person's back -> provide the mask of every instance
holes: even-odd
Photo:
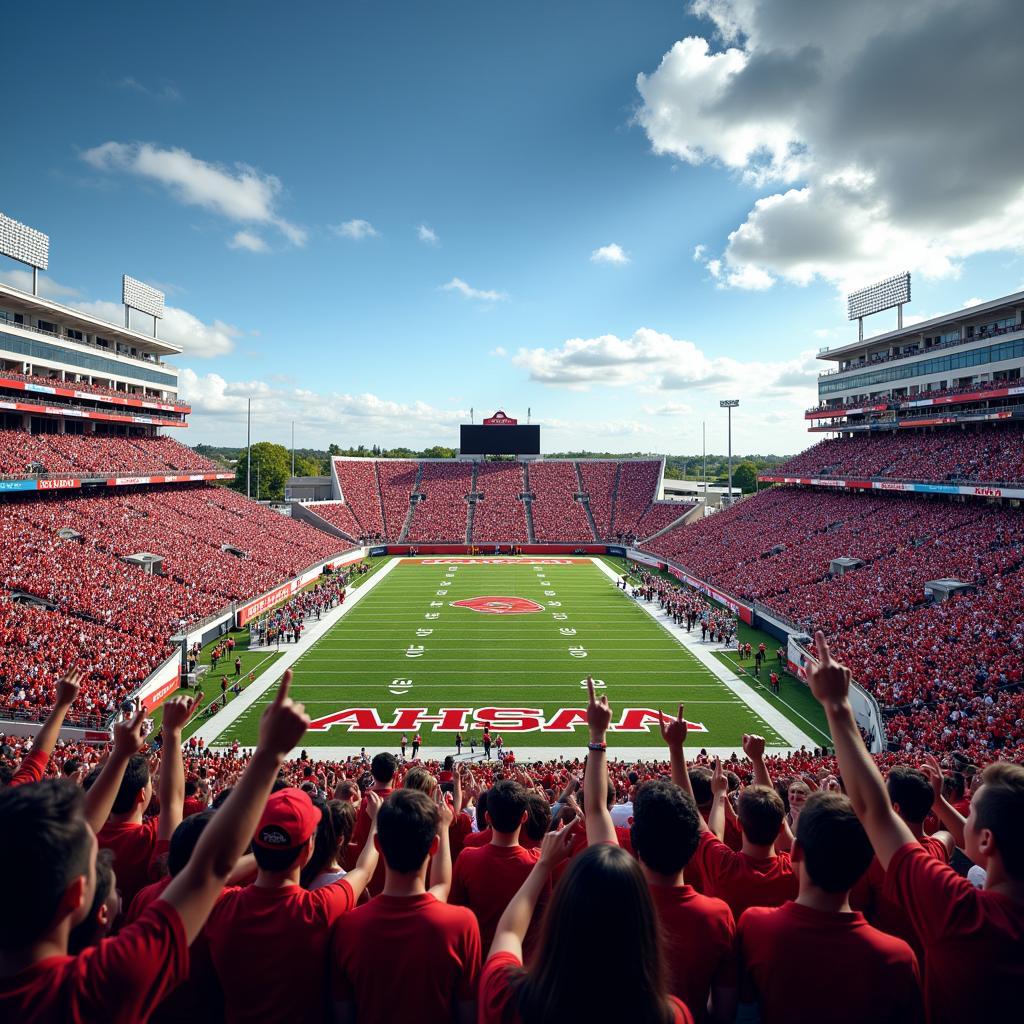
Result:
[[[384,803],[378,816],[378,842],[385,865],[386,878],[384,891],[340,920],[334,930],[329,961],[335,1021],[397,1021],[411,1016],[420,1024],[475,1020],[475,1001],[481,958],[480,934],[474,915],[468,908],[447,905],[442,899],[447,883],[429,890],[426,885],[427,867],[450,865],[446,825],[437,807],[424,792],[401,788]]]
[[[372,790],[382,800],[386,799],[392,791],[393,780],[399,764],[393,754],[385,752],[376,754],[371,762],[371,773],[374,780]],[[371,830],[371,820],[368,810],[368,799],[365,795],[359,807],[352,839],[353,855],[362,849]],[[384,887],[384,865],[378,862],[376,869],[369,883],[368,890],[371,896],[377,895]]]
[[[909,945],[870,926],[861,913],[849,910],[849,890],[864,871],[872,856],[871,845],[848,800],[839,794],[820,792],[809,798],[800,814],[793,854],[799,870],[800,896],[778,908],[754,907],[743,913],[737,929],[742,970],[741,1002],[757,1004],[763,1024],[811,1024],[825,1018],[832,1024],[861,1024],[865,1021],[913,1024],[924,1017],[916,958]]]

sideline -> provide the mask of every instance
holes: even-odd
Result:
[[[636,601],[637,605],[645,611],[675,639],[692,654],[721,682],[751,710],[783,737],[790,746],[786,747],[771,746],[766,748],[774,753],[793,752],[804,746],[810,748],[821,745],[803,732],[787,717],[766,700],[737,679],[736,675],[718,659],[707,645],[695,640],[692,635],[683,628],[674,624],[657,602]],[[611,581],[622,578],[597,557],[592,561]]]
[[[272,666],[244,689],[241,694],[225,708],[189,736],[204,740],[208,748],[228,745],[215,743],[217,739],[246,712],[273,686],[279,681],[285,669],[289,668],[332,628],[339,620],[383,579],[402,559],[396,556],[377,571],[362,585],[349,591],[344,604],[329,611],[318,621],[308,623],[299,642],[295,644],[282,645],[282,653]]]

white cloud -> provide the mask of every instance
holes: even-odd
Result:
[[[981,298],[976,297],[972,297],[962,302],[962,308],[968,308],[977,305],[982,304],[985,300]]]
[[[269,247],[263,238],[252,232],[243,230],[236,233],[228,243],[228,247],[234,249],[242,249],[257,253],[263,253],[269,251]]]
[[[440,244],[439,236],[429,225],[422,223],[417,226],[417,238],[423,243],[436,246]]]
[[[39,294],[43,297],[58,301],[63,299],[76,297],[80,294],[79,290],[59,283],[47,275],[40,273],[38,279]],[[24,292],[32,293],[32,271],[13,268],[0,272],[0,281]]]
[[[458,277],[453,277],[450,281],[439,287],[444,291],[456,291],[468,299],[483,302],[491,302],[504,301],[508,299],[507,293],[494,290],[483,290],[472,287],[465,281]]]
[[[97,170],[130,174],[162,184],[177,201],[209,210],[233,221],[272,226],[278,229],[291,244],[301,247],[307,239],[307,231],[283,218],[276,209],[284,190],[280,180],[241,163],[231,168],[206,162],[179,148],[161,148],[148,143],[124,143],[111,141],[83,152],[80,157]]]
[[[590,257],[590,261],[596,263],[605,263],[622,265],[630,262],[630,256],[616,243],[611,243],[593,250]]]
[[[131,76],[127,76],[117,83],[118,88],[128,91],[136,92],[162,101],[175,101],[181,98],[180,91],[171,82],[166,82],[157,87],[150,87]]]
[[[379,232],[369,221],[362,219],[353,219],[331,227],[334,233],[341,237],[358,241],[367,238],[379,237]]]
[[[675,43],[653,73],[638,75],[639,107],[636,116],[654,151],[690,164],[718,166],[764,192],[712,258],[702,245],[693,254],[720,287],[763,288],[779,278],[802,285],[821,277],[845,291],[907,268],[930,279],[956,276],[964,259],[978,252],[1021,249],[1016,227],[1024,213],[1024,135],[1004,131],[1017,117],[1017,96],[1024,81],[1019,55],[1024,47],[1024,24],[1017,0],[988,0],[970,5],[953,0],[860,0],[855,4],[810,4],[801,0],[691,0],[691,11],[713,23],[707,38],[692,36]],[[970,73],[934,73],[936,68],[970,68]]]

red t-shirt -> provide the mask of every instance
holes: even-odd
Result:
[[[358,810],[352,838],[349,847],[351,854],[351,860],[343,865],[348,870],[352,870],[365,845],[366,840],[370,833],[371,827],[371,820],[366,809],[367,803],[365,795]],[[367,886],[367,892],[369,896],[375,896],[383,889],[385,881],[385,869],[384,858],[380,857],[372,877]],[[393,790],[389,788],[374,790],[383,801],[390,795]]]
[[[782,852],[766,859],[756,859],[741,852],[734,852],[710,832],[703,832],[693,859],[698,868],[706,895],[718,897],[728,904],[736,920],[751,906],[774,907],[797,897],[798,881],[788,853]]]
[[[207,808],[207,803],[203,798],[197,797],[186,797],[183,803],[183,818],[186,818],[194,814],[204,812]]]
[[[469,908],[474,914],[478,922],[483,949],[489,950],[500,917],[539,859],[539,851],[528,851],[521,846],[499,847],[492,844],[479,848],[465,849],[454,866],[452,884],[448,902]],[[536,913],[529,929],[533,931],[541,915]],[[550,893],[550,882],[547,882],[542,900]]]
[[[492,828],[488,827],[482,830],[468,834],[463,841],[463,848],[478,848],[489,844],[493,835]]]
[[[113,864],[118,886],[125,906],[129,905],[139,890],[159,878],[160,870],[157,859],[169,849],[169,842],[158,843],[157,837],[159,817],[145,818],[141,824],[107,822],[97,836],[98,847],[111,849],[114,857]]]
[[[472,833],[472,821],[466,813],[461,813],[454,819],[449,831],[451,856],[454,864],[464,847],[465,841]]]
[[[225,997],[226,1019],[230,1023],[281,1020],[321,1021],[327,1012],[324,971],[331,926],[355,905],[354,893],[347,881],[343,880],[310,892],[296,885],[279,888],[252,886],[222,894],[205,927],[215,970]]]
[[[649,890],[663,930],[665,959],[669,974],[670,992],[684,1002],[697,1020],[705,1018],[709,992],[713,986],[735,986],[737,978],[735,951],[735,924],[733,916],[724,900],[699,895],[689,884],[677,886],[650,885]]]
[[[42,751],[33,750],[24,757],[9,783],[9,787],[42,781],[49,759],[49,755]]]
[[[427,893],[409,897],[379,895],[345,916],[334,929],[330,960],[331,986],[335,1002],[353,1004],[355,1019],[366,1022],[413,1020],[418,1024],[454,1021],[456,1005],[475,1000],[481,962],[480,934],[473,914],[464,908],[450,906]]]
[[[778,908],[755,907],[745,912],[738,923],[738,952],[743,976],[741,1002],[758,1002],[762,1024],[797,1024],[827,1019],[830,1024],[888,1024],[913,1024],[924,1019],[917,960],[907,943],[871,927],[860,912],[826,912],[789,902]]]
[[[884,896],[903,905],[925,949],[925,999],[932,1024],[944,1022],[989,1021],[1005,1019],[1007,1010],[1019,1004],[1024,985],[1024,905],[1003,894],[979,889],[928,854],[917,842],[901,847],[891,860],[885,876]]]
[[[851,906],[862,911],[867,919],[874,927],[904,940],[913,948],[923,964],[924,948],[904,907],[885,897],[884,890],[886,873],[876,856],[872,861],[867,871],[851,894]],[[931,856],[941,863],[948,863],[947,849],[943,843],[929,836],[924,836],[920,841],[922,848]]]
[[[55,956],[43,960],[13,976],[0,979],[0,1020],[25,1024],[59,1022],[63,1024],[121,1024],[147,1020],[157,1003],[187,976],[189,958],[186,934],[178,913],[168,902],[157,900],[136,923],[76,956]]]
[[[513,974],[523,966],[521,961],[511,953],[503,952],[490,957],[486,961],[481,975],[478,1002],[478,1024],[519,1024],[519,1017],[514,1008],[514,996],[511,980]],[[673,1024],[694,1024],[693,1016],[684,1004],[672,995],[670,1000],[673,1012]],[[614,968],[609,964],[608,984],[614,984]]]

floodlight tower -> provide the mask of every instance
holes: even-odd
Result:
[[[738,399],[720,400],[720,407],[728,409],[728,504],[731,505],[733,492],[732,459],[731,436],[731,413],[733,408],[738,407],[739,403]]]

